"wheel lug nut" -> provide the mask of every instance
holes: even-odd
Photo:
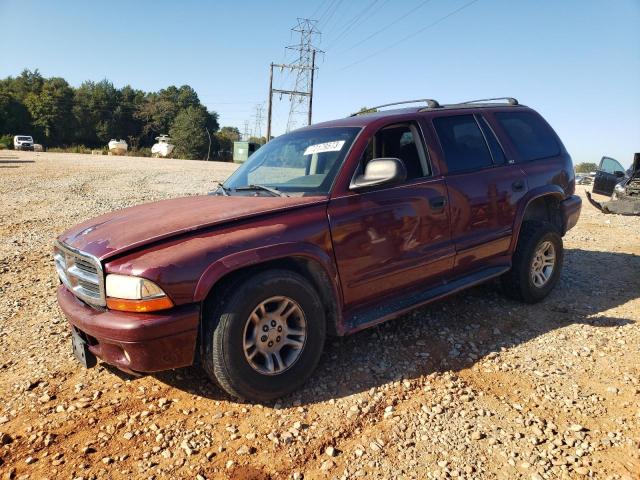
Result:
[[[263,342],[266,342],[268,338],[266,335],[264,335],[261,337],[261,341]]]
[[[278,326],[277,331],[280,332],[282,331],[282,326]]]
[[[266,325],[265,324],[262,328],[263,331],[266,332],[269,330],[268,326]]]
[[[274,327],[276,326],[276,321],[274,320],[271,321],[271,326]]]
[[[272,347],[273,345],[273,341],[271,341],[268,343],[268,347]]]

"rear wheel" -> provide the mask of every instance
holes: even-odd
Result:
[[[232,396],[254,401],[268,401],[290,393],[302,385],[314,370],[322,352],[326,331],[324,312],[319,296],[313,287],[304,277],[288,270],[270,270],[259,273],[245,281],[236,283],[229,288],[217,306],[205,312],[203,339],[202,360],[206,371],[213,380]]]
[[[548,222],[530,221],[522,225],[518,242],[512,263],[512,269],[501,278],[503,287],[508,296],[529,303],[535,303],[546,297],[555,286],[560,276],[563,260],[563,245],[561,236],[555,227]]]

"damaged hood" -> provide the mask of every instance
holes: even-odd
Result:
[[[176,235],[247,218],[311,204],[326,202],[326,197],[273,197],[251,196],[194,196],[160,201],[136,206],[116,211],[85,221],[64,232],[58,239],[62,243],[103,260],[135,248]]]

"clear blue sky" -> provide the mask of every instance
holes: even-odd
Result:
[[[319,27],[323,34],[319,47],[326,50],[316,82],[314,122],[340,117],[359,108],[397,100],[430,97],[446,102],[505,95],[514,96],[544,115],[560,135],[576,162],[597,161],[603,155],[613,156],[629,166],[633,153],[640,150],[640,0],[572,0],[542,1],[478,0],[436,24],[438,20],[470,2],[466,0],[341,0],[207,1],[36,1],[0,0],[0,77],[19,74],[23,68],[39,69],[44,76],[61,76],[77,87],[83,80],[109,79],[118,87],[128,84],[144,90],[157,90],[172,84],[193,86],[206,106],[220,114],[221,124],[242,127],[247,119],[252,129],[255,103],[266,102],[269,63],[285,60],[284,46],[295,42],[289,30],[300,16],[323,17]],[[275,110],[275,134],[282,133],[289,107],[283,98]],[[348,21],[369,6],[364,21],[344,31]],[[291,87],[292,78],[276,78],[279,87]],[[386,27],[382,32],[363,42],[366,37]],[[404,42],[397,41],[424,29]]]

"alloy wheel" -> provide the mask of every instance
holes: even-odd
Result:
[[[541,288],[547,284],[551,278],[555,267],[556,257],[556,252],[553,243],[549,241],[544,241],[538,245],[533,256],[530,272],[531,280],[534,286]]]
[[[296,301],[286,296],[279,296],[269,298],[261,302],[251,313],[245,324],[243,340],[243,348],[246,360],[255,371],[265,375],[277,375],[291,368],[299,359],[305,345],[307,333],[307,326],[304,312]]]

